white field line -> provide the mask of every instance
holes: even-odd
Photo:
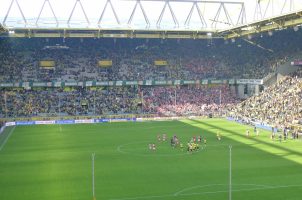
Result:
[[[173,197],[188,196],[192,196],[208,194],[225,193],[230,192],[227,190],[223,190],[203,192],[189,193],[185,194],[181,194],[181,192],[188,191],[189,188],[180,191],[173,194],[160,195],[154,196],[142,196],[136,197],[120,198],[108,199],[111,200],[131,200],[146,199],[150,199],[168,197]],[[238,185],[242,185],[259,186],[263,188],[254,188],[248,189],[250,188],[242,189],[237,189],[231,191],[233,192],[252,191],[261,190],[276,189],[281,188],[298,187],[302,187],[302,185],[282,185],[276,186],[249,184],[236,184]],[[224,184],[213,184],[211,185],[199,186],[191,187],[192,190],[193,189],[200,187],[208,187],[213,186],[222,185]]]
[[[200,185],[187,188],[184,189],[180,191],[175,193],[174,196],[182,195],[181,194],[181,193],[192,190],[193,189],[202,188],[216,186],[228,186],[224,184],[211,184],[209,185]],[[266,185],[250,184],[239,184],[241,186],[250,186],[263,187],[270,188],[271,186]],[[237,185],[238,184],[233,184],[233,185]]]
[[[3,149],[9,138],[13,132],[16,126],[14,126],[10,131],[8,135],[5,139],[3,143],[2,143],[0,147],[0,151]]]

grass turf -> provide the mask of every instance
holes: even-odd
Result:
[[[168,200],[217,200],[228,199],[229,167],[229,144],[232,144],[232,199],[237,200],[271,199],[276,200],[296,200],[301,199],[302,185],[302,175],[301,171],[302,157],[301,140],[273,141],[268,137],[270,133],[260,130],[260,136],[253,136],[253,128],[220,119],[206,119],[204,120],[191,120],[160,122],[142,122],[66,125],[49,125],[21,126],[7,129],[0,137],[0,190],[0,199],[7,200],[87,200],[92,199],[92,176],[91,153],[96,152],[95,165],[95,191],[97,200],[137,200],[141,199]],[[207,138],[207,146],[192,155],[178,149],[171,148],[169,142],[157,142],[157,134],[168,134],[168,139],[176,134],[184,144],[194,135],[200,135]],[[150,152],[147,145],[152,142],[157,144],[157,152]],[[216,140],[216,133],[219,129],[222,135],[221,141]],[[251,133],[250,138],[245,137],[245,132],[248,127]]]

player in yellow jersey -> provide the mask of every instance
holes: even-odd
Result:
[[[196,142],[195,146],[195,150],[198,151],[199,150],[199,146]]]
[[[221,136],[220,131],[219,133],[218,131],[216,136],[218,141],[222,140],[221,139]]]
[[[183,144],[183,143],[180,143],[180,148],[182,152],[184,147]]]

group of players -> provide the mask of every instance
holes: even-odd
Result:
[[[203,145],[206,146],[207,142],[207,141],[206,137],[203,137],[199,135],[200,136],[193,136],[187,143],[187,152],[190,153],[195,152],[193,151],[198,151],[200,147],[200,145],[203,141]],[[178,135],[173,135],[173,137],[171,137],[170,142],[172,148],[177,148],[179,147],[183,152],[184,150],[184,146],[177,136]],[[288,130],[284,130],[283,137],[283,138],[282,137],[282,133],[277,135],[277,131],[274,129],[273,131],[272,129],[271,140],[275,140],[276,137],[281,143],[282,139],[286,141],[288,138]],[[161,134],[163,135],[158,134],[157,136],[157,140],[159,143],[168,141],[167,140],[167,135],[165,134]],[[150,143],[149,146],[149,150],[154,151],[156,151],[156,144],[154,143]],[[255,125],[253,129],[253,131],[255,136],[260,136],[259,131]],[[218,141],[221,141],[222,137],[221,132],[217,131],[216,137]],[[246,129],[246,130],[245,134],[248,139],[252,136],[249,129]],[[292,138],[294,139],[298,139],[299,137],[298,133],[292,133]]]
[[[203,145],[206,146],[207,142],[207,141],[206,137],[203,137],[199,135],[200,136],[193,136],[187,144],[187,152],[190,153],[194,153],[192,152],[197,151],[200,149],[200,145],[203,141]],[[173,135],[170,140],[170,144],[172,148],[177,148],[179,147],[181,151],[184,151],[184,146],[182,142],[180,142],[179,137],[178,139],[177,135]],[[157,136],[157,140],[159,143],[168,141],[167,140],[167,135],[165,134],[161,134],[163,135],[158,134]],[[150,143],[149,146],[149,150],[152,151],[156,151],[156,144],[154,143]],[[217,132],[216,136],[218,141],[222,140],[221,139],[221,135],[220,132]]]
[[[280,141],[278,142],[286,141],[290,138],[289,133],[289,129],[285,128],[283,129],[283,133],[281,132],[278,133],[278,129],[274,127],[273,127],[271,131],[270,139],[273,141]],[[298,139],[299,137],[299,136],[298,132],[292,132],[291,137],[291,139]],[[259,131],[255,125],[254,127],[254,136],[257,136],[258,138],[259,134],[260,136]],[[252,136],[249,129],[247,129],[245,133],[248,138]]]
[[[259,131],[255,125],[254,128],[254,135],[259,136]],[[246,137],[251,137],[250,132],[250,131],[248,128],[246,131]]]
[[[285,142],[289,139],[294,139],[292,140],[299,139],[299,133],[296,131],[292,131],[291,133],[291,137],[290,134],[289,129],[284,129],[282,134],[282,132],[277,133],[277,131],[272,131],[271,138],[271,140],[275,141],[276,140],[280,142],[284,141]]]

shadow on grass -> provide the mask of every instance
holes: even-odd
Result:
[[[256,138],[254,138],[250,137],[252,138],[247,138],[250,140],[259,143],[264,144],[268,146],[282,150],[288,153],[289,154],[293,155],[302,156],[302,153],[297,151],[292,150],[284,147],[282,147],[278,145],[267,142],[264,141]],[[231,130],[218,126],[202,121],[194,120],[191,119],[190,121],[203,125],[209,127],[214,128],[218,130],[222,130],[226,132],[232,133],[232,134],[240,137],[247,140],[246,136],[243,135]]]

